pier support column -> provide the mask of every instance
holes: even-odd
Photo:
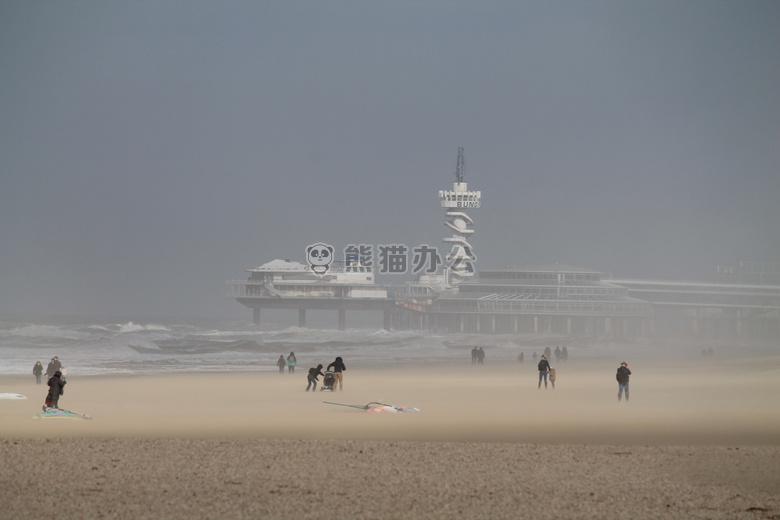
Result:
[[[306,313],[305,309],[299,309],[298,312],[298,326],[301,328],[305,328],[305,319]]]
[[[253,323],[256,325],[260,325],[261,319],[261,309],[257,307],[253,308]]]
[[[341,331],[345,330],[346,326],[346,311],[342,309],[338,311],[338,330],[342,330]]]
[[[383,314],[383,329],[388,331],[391,330],[391,313],[388,311],[384,311]]]

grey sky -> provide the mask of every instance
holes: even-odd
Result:
[[[244,268],[278,258],[304,259],[304,246],[321,240],[341,249],[349,243],[431,245],[447,250],[440,240],[448,234],[437,192],[452,186],[458,145],[465,147],[468,187],[483,191],[483,207],[474,211],[477,268],[557,262],[635,278],[705,279],[719,266],[745,260],[780,261],[780,1],[636,1],[387,2],[1,1],[0,11],[0,314],[34,313],[246,317],[249,311],[225,297],[227,278],[245,278]]]

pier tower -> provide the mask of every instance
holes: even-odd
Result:
[[[464,148],[459,146],[457,164],[455,173],[456,179],[451,190],[440,190],[439,194],[441,206],[446,208],[446,219],[445,224],[453,231],[453,235],[443,239],[443,242],[451,244],[451,249],[446,258],[451,270],[451,284],[456,285],[462,281],[473,278],[475,272],[474,263],[476,259],[473,249],[468,240],[474,232],[473,220],[465,211],[472,208],[479,208],[481,203],[481,191],[469,191],[467,184],[464,180],[465,166],[463,152]]]

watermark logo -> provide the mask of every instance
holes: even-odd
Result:
[[[375,246],[370,244],[349,244],[343,251],[346,266],[359,266],[370,267],[380,274],[434,274],[444,267],[468,273],[475,273],[473,263],[477,259],[470,248],[463,246],[457,255],[451,253],[445,258],[441,255],[436,247],[424,244],[411,248],[403,244],[377,244],[378,256],[375,262],[374,256]],[[317,243],[306,247],[306,253],[308,262],[312,270],[319,275],[325,274],[334,260],[334,248],[328,244]]]
[[[322,243],[317,243],[309,246],[306,249],[307,259],[312,269],[316,274],[321,275],[325,274],[328,270],[333,260],[333,253],[334,249],[332,246]]]

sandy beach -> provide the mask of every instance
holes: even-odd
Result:
[[[60,407],[93,416],[91,420],[35,420],[47,391],[31,377],[0,377],[0,392],[24,393],[26,400],[0,400],[1,519],[37,518],[48,513],[60,518],[744,518],[780,518],[780,356],[631,362],[631,402],[617,402],[616,364],[594,360],[557,363],[556,388],[538,389],[535,363],[436,366],[346,370],[343,392],[306,392],[305,366],[293,375],[244,372],[156,376],[70,377]],[[420,413],[374,414],[322,401],[361,405],[377,401],[420,408]]]

